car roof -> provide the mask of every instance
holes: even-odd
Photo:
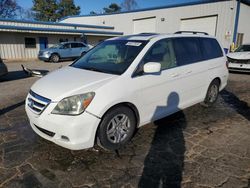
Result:
[[[154,33],[143,33],[131,35],[124,36],[112,38],[107,40],[139,40],[146,41],[150,40],[154,38],[164,38],[183,37],[199,37],[214,38],[214,37],[205,33],[200,32],[202,33],[196,32],[192,33],[186,32],[188,33],[183,32],[183,33],[166,34]]]

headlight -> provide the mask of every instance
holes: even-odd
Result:
[[[78,115],[82,113],[87,107],[91,102],[94,97],[95,93],[94,92],[91,92],[83,94],[77,95],[76,95],[62,99],[57,105],[52,112],[53,114],[70,115]]]
[[[50,55],[52,53],[50,51],[46,51],[42,54],[46,55]]]

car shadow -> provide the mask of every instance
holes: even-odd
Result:
[[[5,114],[6,113],[7,113],[25,104],[25,101],[20,101],[22,102],[17,103],[2,109],[0,109],[0,116]]]
[[[185,142],[183,134],[183,130],[186,126],[186,119],[184,114],[181,110],[179,112],[154,122],[154,125],[157,127],[152,141],[150,150],[145,159],[144,163],[144,167],[142,175],[140,179],[138,187],[143,188],[152,188],[157,187],[170,188],[174,187],[175,188],[181,187],[182,175],[184,160],[185,146]],[[179,99],[179,95],[173,91],[169,96],[167,102],[167,106],[160,106],[156,109],[154,114],[160,113],[161,110],[175,109],[176,110],[178,109]]]
[[[22,70],[17,70],[19,71],[14,71],[8,72],[8,74],[0,78],[0,81],[3,82],[18,80],[27,78],[30,76],[28,75]]]
[[[250,121],[250,107],[249,107],[247,102],[241,100],[235,95],[231,92],[228,91],[224,89],[221,93],[221,96],[223,100],[241,115],[249,121]]]

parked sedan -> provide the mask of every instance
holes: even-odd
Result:
[[[2,59],[0,57],[0,77],[1,77],[7,74],[8,72],[7,66],[3,63]]]
[[[232,53],[230,53],[227,55],[229,63],[229,70],[231,71],[246,72],[250,72],[250,44],[246,44],[242,45],[238,48]]]
[[[56,63],[63,59],[74,59],[79,57],[87,52],[93,46],[80,42],[65,42],[58,44],[44,50],[40,50],[38,55],[38,59],[45,61],[52,61],[50,62]]]

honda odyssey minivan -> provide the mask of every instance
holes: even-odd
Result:
[[[223,50],[215,38],[206,34],[196,32],[188,34],[180,32],[174,34],[154,34],[146,33],[109,39],[99,44],[82,57],[70,65],[55,71],[38,80],[31,88],[26,99],[25,107],[32,128],[38,135],[63,147],[73,150],[78,150],[93,147],[96,142],[106,149],[114,150],[120,148],[130,141],[136,129],[141,126],[169,115],[198,103],[204,102],[208,107],[216,102],[219,92],[227,85],[228,73],[226,64],[227,60]]]

